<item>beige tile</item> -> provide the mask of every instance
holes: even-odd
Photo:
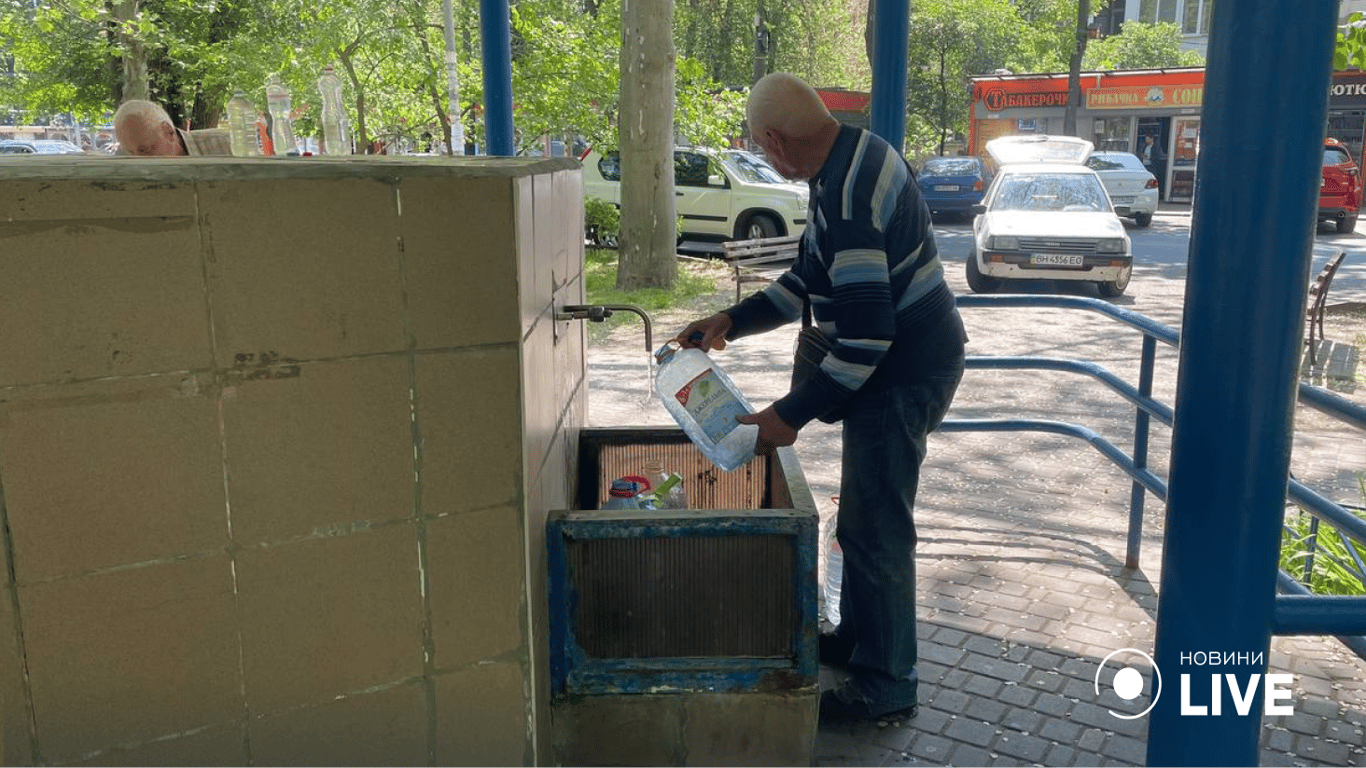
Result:
[[[402,183],[404,255],[410,324],[418,348],[442,348],[514,341],[519,337],[516,244],[512,235],[513,207],[512,187],[517,178],[409,178]]]
[[[7,587],[0,595],[0,765],[31,765],[34,761],[31,754],[25,692],[18,646],[18,638],[13,618],[12,597]]]
[[[526,597],[523,535],[518,509],[505,507],[450,516],[431,521],[427,525],[427,558],[435,664],[439,669],[462,666],[503,655],[523,645],[521,615]]]
[[[56,180],[47,178],[39,180],[28,179],[8,180],[0,189],[0,210],[5,210],[7,223],[49,220],[73,222],[132,218],[140,220],[159,217],[196,216],[196,208],[193,185],[182,181],[148,180]],[[139,222],[124,222],[124,227],[137,227]],[[153,221],[142,221],[143,226],[153,226]],[[73,212],[78,212],[82,219],[72,218]]]
[[[514,663],[499,663],[478,666],[467,670],[436,676],[437,765],[446,766],[514,766],[531,764],[530,739],[523,675],[520,666]]]
[[[144,743],[139,745],[103,752],[72,764],[96,766],[126,766],[133,768],[140,766],[239,766],[247,764],[244,726],[238,722],[209,727],[186,735]]]
[[[201,245],[194,217],[184,215],[161,218],[113,219],[58,219],[0,223],[0,274],[4,274],[4,298],[0,310],[0,386],[88,378],[207,368],[211,362]]]
[[[553,436],[561,408],[556,399],[557,372],[555,368],[555,354],[552,324],[542,321],[535,325],[522,345],[521,368],[524,422],[524,463],[529,468],[538,467],[543,460]]]
[[[556,268],[567,245],[558,226],[561,219],[554,193],[553,174],[543,173],[532,177],[534,245],[530,270],[521,273],[521,290],[526,296],[522,305],[532,308],[539,316],[551,302],[554,281],[557,277]]]
[[[330,526],[369,520],[390,520],[414,515],[414,460],[407,359],[399,358],[369,358],[335,363],[313,363],[294,366],[297,377],[244,381],[225,392],[223,412],[225,427],[233,538],[240,543],[252,544],[308,534]]]
[[[562,283],[574,279],[582,273],[583,259],[584,203],[581,172],[574,170],[556,172],[553,178],[559,234],[566,246],[557,250],[557,259],[554,270],[558,282]]]
[[[213,549],[227,544],[227,518],[223,492],[221,445],[214,400],[195,377],[158,377],[150,379],[107,381],[51,389],[0,406],[0,459],[4,468],[5,497],[19,578],[23,581]]]
[[[225,556],[118,571],[84,578],[31,585],[19,588],[27,662],[42,760],[58,762],[119,744],[142,741],[240,717],[242,710],[229,561]]]
[[[274,766],[412,766],[428,764],[428,718],[423,685],[419,682],[334,700],[318,706],[292,710],[252,721],[250,728],[253,761],[255,765]]]
[[[512,232],[514,233],[518,267],[519,310],[521,318],[520,327],[525,331],[545,309],[545,302],[538,301],[533,291],[528,290],[530,277],[536,266],[536,238],[534,206],[535,202],[534,182],[530,176],[515,179],[514,193],[516,206]]]
[[[367,532],[242,551],[237,561],[242,621],[243,653],[248,707],[253,715],[272,713],[290,706],[308,704],[417,675],[422,673],[422,615],[416,539],[412,525],[398,524]]]
[[[209,270],[219,365],[231,366],[239,355],[274,354],[286,359],[312,359],[401,350],[405,347],[402,319],[397,216],[393,186],[375,180],[331,178],[207,183],[201,187],[201,203],[210,253]],[[286,226],[265,229],[260,223],[279,210],[297,211]]]
[[[682,706],[678,696],[631,695],[627,696],[589,696],[553,703],[552,708],[552,730],[556,765],[615,765],[648,766],[677,765],[682,741]]]
[[[428,516],[515,503],[521,496],[522,423],[518,348],[514,347],[462,350],[451,353],[418,355],[416,362],[416,398],[417,426],[422,443],[421,494],[422,509]]]
[[[799,694],[691,694],[682,697],[686,764],[692,766],[743,766],[814,765],[819,693],[814,689]]]

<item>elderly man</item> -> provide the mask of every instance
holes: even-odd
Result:
[[[775,168],[787,178],[808,181],[811,190],[808,220],[794,265],[767,288],[718,314],[693,322],[679,336],[681,344],[709,350],[741,336],[761,333],[804,316],[812,316],[828,347],[817,367],[768,408],[738,420],[758,425],[757,452],[794,444],[799,430],[812,420],[842,421],[842,469],[836,534],[844,555],[840,624],[835,634],[820,637],[821,662],[849,670],[846,683],[821,695],[820,714],[822,721],[912,717],[916,713],[918,693],[913,508],[928,435],[943,420],[964,371],[964,330],[945,280],[926,206],[909,165],[897,150],[873,133],[835,121],[812,87],[789,74],[773,73],[755,83],[748,101],[749,130]]]
[[[186,131],[176,128],[163,108],[153,102],[142,100],[128,100],[119,107],[113,119],[115,133],[123,153],[141,156],[181,156],[232,155],[229,131],[222,129],[209,129]]]

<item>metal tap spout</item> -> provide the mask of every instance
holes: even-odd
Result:
[[[644,326],[646,352],[654,353],[652,330],[652,323],[648,314],[638,306],[621,304],[619,305],[567,305],[561,306],[554,316],[556,321],[580,320],[585,319],[595,322],[602,322],[612,315],[614,311],[625,311],[634,313],[642,319]]]

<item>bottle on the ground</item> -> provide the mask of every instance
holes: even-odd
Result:
[[[734,471],[753,459],[758,433],[757,425],[737,423],[736,417],[742,414],[753,413],[753,409],[733,381],[705,352],[695,348],[682,348],[670,340],[654,354],[657,362],[655,389],[666,409],[703,454],[724,471]]]

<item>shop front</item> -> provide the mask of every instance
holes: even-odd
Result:
[[[1158,178],[1163,201],[1190,202],[1194,187],[1195,161],[1199,146],[1200,109],[1203,92],[1203,68],[1110,72],[1089,72],[1081,74],[1082,108],[1077,111],[1078,134],[1093,141],[1097,149],[1133,152]],[[972,78],[973,97],[969,143],[972,154],[984,154],[984,143],[997,136],[1030,133],[1063,133],[1068,96],[1068,75],[1061,73],[1038,75],[992,75]]]

